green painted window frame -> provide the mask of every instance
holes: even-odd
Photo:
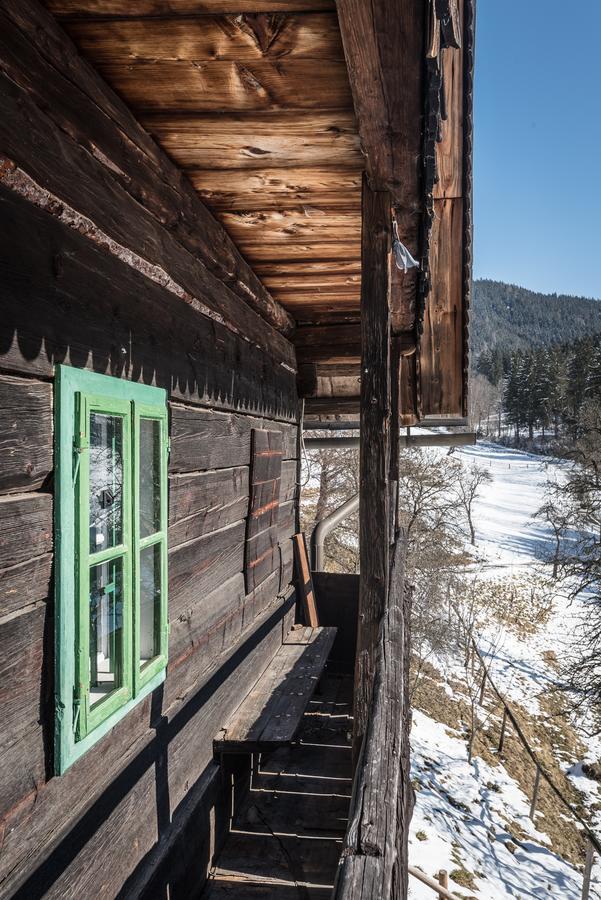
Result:
[[[56,774],[62,774],[148,694],[164,681],[168,656],[168,486],[168,423],[166,390],[62,365],[56,367],[55,394],[55,739],[54,767]],[[92,412],[121,417],[123,440],[122,533],[119,545],[91,552],[89,544],[89,425]],[[122,559],[123,610],[122,615],[120,686],[89,707],[89,575],[92,565]],[[140,444],[141,422],[148,419],[159,422],[160,513],[158,530],[143,538],[140,533]],[[144,548],[160,545],[159,615],[155,633],[156,656],[140,665],[140,555]]]

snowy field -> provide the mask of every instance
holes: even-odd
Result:
[[[450,872],[463,867],[474,876],[471,883],[461,887],[450,881],[450,888],[461,897],[496,898],[562,898],[580,900],[583,875],[548,849],[549,839],[544,832],[544,815],[537,816],[536,828],[528,816],[530,801],[501,765],[493,767],[477,757],[469,765],[465,737],[415,710],[412,734],[412,768],[423,787],[417,794],[410,838],[410,862],[432,875],[442,868]],[[543,503],[548,479],[561,477],[561,464],[549,459],[483,442],[456,453],[467,466],[475,463],[489,471],[494,480],[482,487],[475,514],[476,534],[479,578],[509,578],[542,571],[541,559],[552,538],[543,523],[532,521],[535,513]],[[570,641],[576,640],[582,605],[569,605],[560,594],[555,594],[550,619],[535,635],[519,636],[494,624],[490,634],[480,634],[478,642],[488,659],[493,680],[507,698],[518,702],[535,715],[539,712],[539,699],[556,680],[556,672],[544,661],[543,652],[552,651],[560,660],[568,650]],[[597,783],[583,776],[580,760],[566,760],[564,769],[591,804],[601,801]],[[582,721],[578,730],[589,750],[586,758],[601,759],[601,742],[587,738],[587,721]],[[410,896],[416,900],[434,897],[431,890],[410,878]],[[506,826],[514,822],[527,837],[516,846]],[[592,897],[601,897],[601,867],[595,866]],[[449,661],[434,663],[449,678]],[[558,804],[557,816],[564,812]]]

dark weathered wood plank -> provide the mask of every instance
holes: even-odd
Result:
[[[246,581],[246,590],[248,594],[259,586],[264,579],[279,566],[280,556],[278,526],[274,525],[246,539],[244,554],[244,569]]]
[[[253,317],[236,310],[228,293],[244,301],[246,311],[255,310],[276,328],[289,332],[294,328],[291,318],[273,301],[226,234],[203,205],[189,183],[145,133],[124,104],[110,90],[104,81],[79,55],[51,15],[33,0],[22,2],[7,1],[2,8],[2,46],[3,68],[12,81],[3,83],[1,128],[3,151],[42,185],[105,230],[112,238],[160,267],[232,324],[245,319],[249,335],[253,330]],[[273,334],[273,353],[286,349]],[[213,278],[228,286],[225,292],[219,289]]]
[[[283,450],[283,436],[281,431],[253,428],[251,443],[251,484],[254,485],[280,479],[281,473]]]
[[[282,464],[282,470],[280,494],[280,502],[285,503],[291,500],[296,496],[297,488],[297,473],[295,460],[285,460]]]
[[[303,326],[298,328],[294,338],[299,364],[318,361],[338,362],[359,361],[361,357],[361,326],[357,323],[350,324]]]
[[[202,535],[222,528],[244,518],[248,505],[248,467],[229,468],[189,475],[172,475],[169,482],[169,547],[173,548]]]
[[[423,69],[425,4],[418,0],[376,0],[368,4],[358,0],[338,0],[337,9],[362,144],[366,157],[366,169],[371,186],[376,190],[389,190],[403,207],[418,211],[420,202],[419,192],[421,148],[422,91],[421,84]]]
[[[128,62],[100,61],[97,65],[100,72],[139,115],[171,109],[176,112],[207,113],[289,109],[311,110],[326,106],[333,109],[349,107],[351,102],[346,66],[343,60],[322,59],[318,66],[314,59],[301,57],[272,60],[263,58],[242,62],[223,60],[199,64],[188,60],[162,60],[158,65],[155,61]]]
[[[222,413],[209,410],[173,405],[171,409],[171,451],[170,468],[173,473],[193,472],[205,469],[225,468],[250,464],[251,428],[264,426],[265,421],[248,416]],[[277,422],[269,422],[270,428],[280,430],[283,436],[283,459],[297,458],[297,427]]]
[[[241,521],[223,529],[174,548],[169,554],[169,587],[170,615],[179,615],[181,611],[199,602],[202,595],[211,591],[233,574],[242,571],[245,528],[245,522]]]
[[[41,486],[52,466],[52,385],[28,379],[22,379],[0,374],[0,450],[2,461],[0,469],[0,491],[30,490]]]
[[[305,620],[305,624],[313,628],[320,626],[315,599],[315,595],[304,532],[293,535],[293,541],[296,569],[298,589],[301,605]]]
[[[53,525],[52,520],[52,498],[51,494],[31,493],[25,494],[0,496],[0,570],[48,553],[52,548]]]
[[[406,765],[409,749],[409,712],[406,681],[409,621],[404,589],[404,556],[407,542],[401,536],[395,543],[392,559],[388,594],[379,627],[373,693],[366,730],[355,775],[348,827],[332,897],[336,900],[403,900],[407,895],[407,839],[412,806],[412,792]]]
[[[390,195],[386,192],[375,192],[364,180],[363,203],[363,244],[361,309],[362,369],[360,413],[360,574],[359,623],[357,645],[353,741],[354,758],[356,759],[367,724],[374,675],[378,629],[385,607],[388,591],[389,546],[390,542],[389,499],[390,436],[391,422],[391,316],[389,298],[389,258],[391,242]]]
[[[464,98],[464,62],[463,53],[448,49],[441,52],[441,61],[446,119],[442,122],[441,133],[441,141],[436,144],[436,164],[438,179],[434,187],[433,196],[439,199],[463,196],[463,182],[464,178],[463,165],[463,133],[468,124],[464,122],[463,108]],[[459,18],[460,34],[462,30],[463,0],[453,0]]]
[[[423,415],[446,415],[459,416],[463,415],[464,359],[463,258],[459,251],[463,243],[463,199],[434,200],[435,215],[432,229],[430,258],[431,286],[424,315],[423,330],[419,345],[421,380],[421,394]]]
[[[424,201],[422,182],[425,52],[425,40],[427,4],[419,0],[377,0],[368,4],[358,0],[339,0],[337,7],[361,141],[366,157],[366,171],[372,189],[391,191],[400,240],[417,259],[421,252],[421,230]],[[391,300],[395,319],[403,319],[405,310],[415,310],[418,282],[415,270],[400,274]],[[405,330],[407,323],[394,321],[399,330]]]
[[[58,362],[164,387],[174,399],[294,419],[297,401],[294,374],[276,365],[270,352],[262,351],[218,322],[206,318],[176,296],[32,204],[0,185],[0,213],[5,227],[0,248],[0,271],[4,300],[0,347],[0,363],[5,370],[51,377]],[[49,458],[51,409],[49,400],[47,412],[40,412],[36,428],[47,427],[47,437],[22,434],[30,452]],[[19,447],[19,440],[10,425],[5,431]],[[34,487],[46,476],[33,470]],[[51,396],[51,387],[43,384],[38,390]],[[28,403],[23,402],[23,417],[27,416]]]
[[[296,643],[288,642],[283,645],[229,722],[215,741],[216,752],[248,752],[274,748],[293,739],[325,665],[336,634],[336,628],[314,628],[310,639]]]
[[[115,897],[138,862],[146,857],[157,841],[157,802],[168,792],[175,811],[212,761],[212,739],[222,723],[238,706],[249,683],[253,684],[281,644],[282,622],[291,606],[288,599],[269,607],[234,643],[223,648],[200,679],[194,680],[186,693],[176,675],[167,680],[172,692],[168,701],[161,691],[143,701],[86,755],[63,776],[36,784],[26,762],[15,756],[8,774],[11,779],[29,775],[27,790],[6,817],[0,872],[3,892],[12,897],[20,886],[22,897],[45,894],[63,895],[77,888],[86,897],[102,883],[110,895]],[[42,735],[38,725],[36,748],[44,765]],[[106,871],[106,846],[113,848],[111,872]],[[160,825],[160,835],[167,837],[170,818]],[[3,786],[10,785],[3,772]],[[137,854],[131,855],[132,840]]]
[[[8,615],[20,609],[49,597],[52,589],[51,580],[53,557],[50,552],[40,556],[0,570],[0,616]]]

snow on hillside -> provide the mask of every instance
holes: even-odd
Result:
[[[441,868],[451,872],[463,871],[474,876],[461,889],[451,881],[450,888],[455,892],[496,900],[500,898],[581,898],[582,876],[546,847],[549,839],[534,827],[528,816],[529,800],[502,767],[492,767],[477,757],[469,765],[465,740],[452,736],[444,726],[415,710],[412,731],[412,770],[427,776],[427,783],[417,794],[411,829],[409,856],[411,864],[432,875]],[[432,900],[432,891],[413,878],[410,882],[410,898]],[[528,837],[517,846],[506,826],[506,822],[517,822]]]
[[[415,710],[412,734],[412,772],[419,785],[410,836],[410,862],[432,875],[442,868],[454,873],[459,882],[450,881],[450,888],[461,897],[496,898],[553,897],[580,900],[583,875],[550,850],[542,812],[536,817],[536,828],[528,817],[529,799],[501,765],[491,766],[477,756],[468,764],[465,736]],[[551,536],[543,524],[532,519],[543,502],[548,478],[561,477],[561,464],[549,459],[483,442],[457,453],[466,466],[475,463],[491,472],[492,482],[483,486],[475,513],[477,535],[478,577],[500,579],[543,571],[541,560]],[[477,638],[482,652],[487,653],[492,677],[507,698],[537,716],[540,712],[539,701],[558,676],[549,662],[549,651],[561,660],[570,640],[577,639],[578,623],[582,611],[580,603],[569,606],[560,594],[553,595],[553,612],[544,626],[531,635],[500,628],[497,622]],[[561,766],[591,805],[600,801],[599,785],[582,774],[582,760],[564,759]],[[459,661],[433,660],[445,682],[445,690],[452,695],[449,680],[462,669]],[[601,759],[601,743],[586,736],[587,721],[581,722],[581,733],[591,759]],[[433,897],[431,890],[410,878],[410,896],[416,900]],[[601,867],[595,867],[593,897],[601,897]],[[521,837],[518,845],[511,836],[517,824]],[[557,816],[565,815],[558,805]]]

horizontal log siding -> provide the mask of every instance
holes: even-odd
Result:
[[[0,896],[117,896],[124,885],[144,883],[167,851],[175,855],[173,821],[188,842],[187,853],[196,860],[198,889],[208,860],[207,835],[186,826],[184,817],[193,815],[187,797],[206,794],[203,822],[224,815],[223,780],[215,781],[212,739],[275,653],[294,615],[291,536],[295,529],[298,403],[292,346],[236,297],[246,276],[262,294],[233,248],[224,243],[208,270],[202,214],[187,220],[191,207],[183,203],[181,219],[160,221],[160,203],[170,204],[185,185],[153,178],[150,142],[143,158],[131,149],[105,111],[99,113],[72,82],[45,111],[39,95],[45,85],[24,70],[20,77],[16,44],[6,51],[14,80],[7,79],[5,133],[13,119],[30,123],[4,147],[50,190],[67,191],[72,202],[85,204],[85,215],[116,239],[126,240],[122,222],[129,222],[131,250],[168,268],[173,265],[191,290],[205,290],[215,315],[207,315],[62,218],[60,209],[41,207],[11,187],[10,168],[0,171],[0,220],[4,226],[0,254],[3,300],[0,334],[0,714]],[[57,362],[166,388],[170,403],[169,527],[170,655],[166,683],[140,704],[61,778],[52,777],[53,695],[53,377]],[[250,595],[244,591],[243,556],[248,505],[251,431],[259,427],[282,433],[283,463],[277,538],[280,548],[268,577]],[[83,146],[88,118],[102,148],[123,149],[118,174]],[[127,195],[137,176],[142,182],[154,205],[148,214]],[[44,34],[39,54],[28,46],[30,65],[47,67],[53,35]],[[184,267],[181,263],[197,250],[205,262]],[[142,166],[130,183],[127,167]],[[219,321],[219,310],[227,311],[228,322]]]
[[[48,460],[40,469],[41,490],[0,494],[0,646],[0,696],[4,726],[0,740],[0,819],[5,838],[0,861],[1,894],[10,894],[29,872],[36,871],[46,849],[59,846],[89,804],[96,810],[104,790],[116,800],[125,760],[137,747],[145,758],[153,760],[132,783],[104,823],[69,864],[72,882],[81,892],[91,888],[88,874],[91,846],[106,840],[114,848],[126,846],[111,873],[113,888],[130,877],[157,842],[157,777],[163,779],[162,834],[193,781],[201,776],[210,759],[212,738],[224,720],[225,711],[239,703],[248,681],[262,670],[282,638],[284,610],[291,609],[292,600],[276,599],[290,594],[296,487],[296,428],[283,423],[171,403],[170,526],[169,578],[170,658],[167,679],[158,699],[143,702],[62,778],[50,778],[53,728],[52,669],[53,616],[52,601],[52,487]],[[258,424],[283,429],[285,453],[277,539],[282,550],[271,574],[252,594],[245,595],[243,570],[244,544],[249,497],[250,430]],[[173,720],[188,719],[185,731],[192,733],[193,754],[183,745],[172,753],[180,734],[159,743],[152,724],[159,720],[167,735]],[[61,852],[55,850],[41,871],[53,896],[55,876],[74,853],[69,839]],[[51,391],[47,391],[37,421],[43,443],[51,443]],[[0,387],[43,389],[49,384],[0,375]],[[223,661],[233,655],[249,676],[228,678]],[[55,883],[57,893],[67,885],[66,875]],[[223,704],[215,704],[213,690],[219,690]],[[18,431],[21,418],[13,412]],[[100,757],[104,776],[98,777]]]

